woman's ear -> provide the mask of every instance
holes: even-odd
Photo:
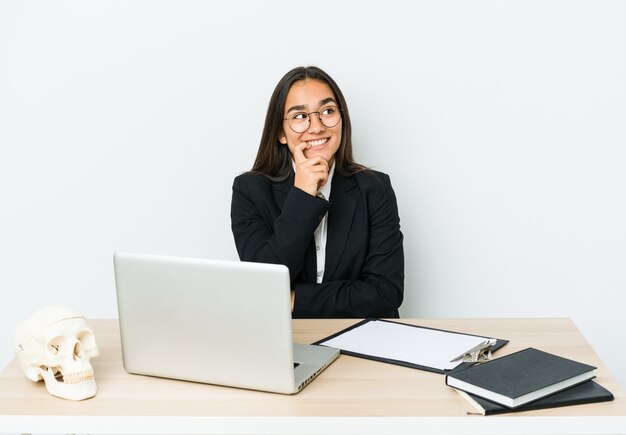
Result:
[[[281,133],[278,138],[279,142],[284,145],[287,144],[287,140],[285,135],[283,134],[285,133]]]

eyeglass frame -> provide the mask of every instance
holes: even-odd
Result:
[[[318,118],[321,124],[328,128],[333,128],[337,126],[343,119],[342,113],[343,109],[338,106],[327,106],[319,110],[307,113],[305,112],[297,112],[300,114],[306,114],[308,118],[308,124],[307,128],[302,131],[296,131],[291,125],[290,120],[295,118],[283,118],[283,121],[288,121],[289,128],[295,133],[304,133],[310,128],[311,124],[311,114],[318,114]],[[340,116],[338,122],[332,126],[326,125],[322,120],[320,111],[330,107],[335,107],[340,111]]]

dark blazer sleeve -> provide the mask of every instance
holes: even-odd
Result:
[[[247,173],[236,178],[233,184],[233,193],[231,205],[231,224],[239,257],[243,261],[261,262],[287,265],[292,281],[302,270],[305,253],[315,230],[328,210],[330,204],[321,198],[315,197],[293,186],[293,180],[280,183],[278,186],[262,175]]]
[[[403,248],[396,199],[388,175],[368,170],[368,173],[346,178],[334,175],[330,202],[310,195],[293,186],[293,179],[276,183],[259,174],[244,174],[234,179],[231,209],[231,224],[240,260],[284,264],[289,268],[293,288],[296,293],[293,316],[302,318],[377,317],[398,317],[398,310],[403,298],[404,266]],[[314,254],[307,256],[307,249],[312,248],[313,233],[328,210],[329,217],[325,272],[323,283],[315,283],[314,273],[306,273],[305,257],[314,262]],[[313,270],[315,265],[307,265]]]

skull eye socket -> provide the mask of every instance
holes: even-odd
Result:
[[[81,358],[83,355],[83,353],[81,349],[81,344],[80,342],[76,342],[74,345],[73,354],[74,359],[76,360],[76,357]]]
[[[57,355],[59,352],[61,348],[63,337],[58,337],[53,339],[48,342],[46,347],[48,352],[53,355]]]

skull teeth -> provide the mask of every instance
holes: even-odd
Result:
[[[94,375],[93,370],[87,370],[83,371],[69,374],[63,374],[62,382],[66,384],[77,384],[82,382],[93,381],[94,379]]]

